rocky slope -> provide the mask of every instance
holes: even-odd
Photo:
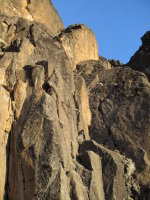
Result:
[[[146,200],[150,199],[150,100],[150,90],[149,75],[146,70],[149,66],[145,63],[150,62],[150,58],[147,50],[150,46],[149,31],[143,38],[143,45],[140,49],[131,59],[127,66],[118,61],[108,60],[98,55],[98,46],[93,32],[84,25],[74,25],[64,29],[60,18],[50,2],[46,1],[35,1],[8,1],[1,1],[0,28],[0,141],[0,200],[77,200],[119,200],[132,199]],[[139,64],[138,58],[142,54]]]

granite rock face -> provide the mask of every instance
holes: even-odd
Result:
[[[135,165],[135,172],[136,180],[142,185],[149,184],[150,177],[149,176],[149,146],[150,114],[150,85],[145,75],[137,71],[135,71],[129,68],[118,67],[112,68],[108,70],[97,61],[85,61],[78,64],[76,71],[76,76],[82,76],[85,80],[89,96],[89,107],[91,111],[92,115],[91,120],[91,124],[89,127],[89,134],[91,139],[95,141],[99,144],[102,144],[109,149],[115,151],[117,150],[119,152],[127,158],[132,160]],[[137,192],[138,185],[137,183],[137,188],[131,188]]]
[[[34,1],[13,1],[2,1],[3,7],[0,16],[0,126],[0,200],[47,200],[78,200],[122,200],[127,199],[144,200],[150,199],[150,109],[150,84],[146,76],[142,73],[123,65],[118,61],[106,59],[98,55],[97,43],[93,32],[84,25],[74,25],[58,33],[62,26],[58,16],[50,1],[36,1],[37,8]],[[41,16],[35,10],[43,13],[42,19],[37,18]],[[8,12],[13,8],[13,13]],[[29,12],[33,18],[29,17]]]
[[[137,52],[136,52],[134,56],[132,56],[128,64],[129,66],[135,70],[141,71],[142,72],[146,74],[149,80],[150,80],[150,31],[149,31],[144,34],[145,35],[141,38],[142,42],[142,45]]]
[[[74,25],[70,26],[59,34],[57,37],[57,38],[61,43],[64,48],[67,55],[68,56],[73,67],[73,71],[76,67],[77,63],[78,63],[85,60],[98,60],[98,47],[96,38],[94,34],[87,26],[78,24],[76,25]]]
[[[25,18],[31,21],[36,21],[47,26],[53,35],[54,35],[64,28],[62,21],[59,16],[57,12],[53,6],[51,2],[51,0],[18,0],[5,0],[7,1],[0,0],[0,13],[4,13],[9,16],[16,16]]]

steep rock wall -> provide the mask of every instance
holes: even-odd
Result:
[[[150,117],[149,113],[150,103],[150,84],[146,76],[142,73],[133,70],[129,68],[118,67],[112,68],[108,70],[97,61],[85,61],[80,63],[79,63],[75,72],[76,76],[83,77],[86,83],[87,89],[89,96],[89,107],[92,113],[91,121],[91,125],[89,127],[89,132],[90,138],[100,144],[102,144],[109,149],[118,151],[122,154],[127,158],[131,159],[135,165],[135,171],[136,179],[133,181],[137,182],[136,186],[134,185],[132,189],[135,190],[139,187],[139,183],[142,185],[149,185],[149,179],[150,181],[149,172],[149,145]]]
[[[0,104],[0,154],[0,200],[48,199],[61,200],[79,199],[88,200],[127,199],[131,197],[138,200],[150,198],[149,174],[150,170],[149,137],[150,125],[150,84],[146,76],[142,73],[123,65],[119,61],[109,60],[98,56],[97,42],[92,31],[84,25],[74,25],[55,35],[60,28],[57,22],[54,31],[55,38],[52,34],[53,25],[47,26],[47,21],[33,19],[27,20],[24,13],[19,15],[14,8],[13,18],[0,14]],[[24,7],[28,6],[32,13],[35,9],[35,1],[29,1],[27,6],[25,1],[12,1],[22,13]],[[37,4],[42,12],[48,4],[44,0],[43,8],[38,0]],[[10,12],[7,9],[8,1],[3,2],[3,11]],[[146,44],[148,49],[147,37],[146,33]],[[24,18],[17,17],[22,15]]]
[[[128,64],[129,66],[135,70],[141,71],[142,72],[146,74],[149,80],[150,80],[150,31],[149,31],[144,34],[144,36],[140,39],[142,40],[142,44],[138,51],[132,56]]]
[[[16,16],[25,18],[31,21],[36,21],[43,24],[48,27],[51,32],[52,35],[54,35],[64,28],[62,21],[59,16],[53,5],[50,0],[42,0],[44,1],[38,0],[5,0],[7,1],[0,0],[0,13],[3,13],[9,16]]]

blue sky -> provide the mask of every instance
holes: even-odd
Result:
[[[141,40],[140,39],[146,31],[150,30],[150,0],[92,0],[94,1],[88,0],[52,0],[53,4],[57,10],[63,22],[65,27],[66,27],[72,24],[80,23],[85,24],[94,31],[98,42],[99,50],[99,54],[109,59],[120,59],[124,64],[128,62],[130,58],[138,49],[141,44]]]

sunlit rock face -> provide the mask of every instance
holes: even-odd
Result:
[[[51,32],[52,35],[54,35],[64,28],[62,21],[59,16],[57,12],[53,6],[50,0],[18,0],[5,0],[7,1],[0,0],[0,12],[5,14],[9,16],[16,16],[25,18],[28,20],[32,21],[36,21],[40,23],[46,25],[44,26],[48,27]]]
[[[70,60],[74,71],[74,68],[75,70],[77,64],[82,61],[87,60],[97,60],[99,59],[98,54],[98,46],[96,38],[94,34],[87,26],[78,24],[69,27],[60,33],[57,38],[61,43],[64,48],[66,53]]]
[[[0,200],[47,200],[70,200],[74,199],[91,200],[120,200],[133,198],[137,200],[150,199],[150,113],[150,89],[149,76],[134,70],[133,64],[138,67],[138,52],[130,61],[132,68],[114,60],[108,60],[98,54],[98,47],[94,33],[85,25],[75,25],[63,30],[63,25],[57,13],[49,1],[0,1],[0,9],[3,13],[0,17],[0,140]],[[143,45],[144,56],[148,56],[149,40],[149,32],[143,38]],[[140,60],[142,66],[147,66],[144,61]]]

